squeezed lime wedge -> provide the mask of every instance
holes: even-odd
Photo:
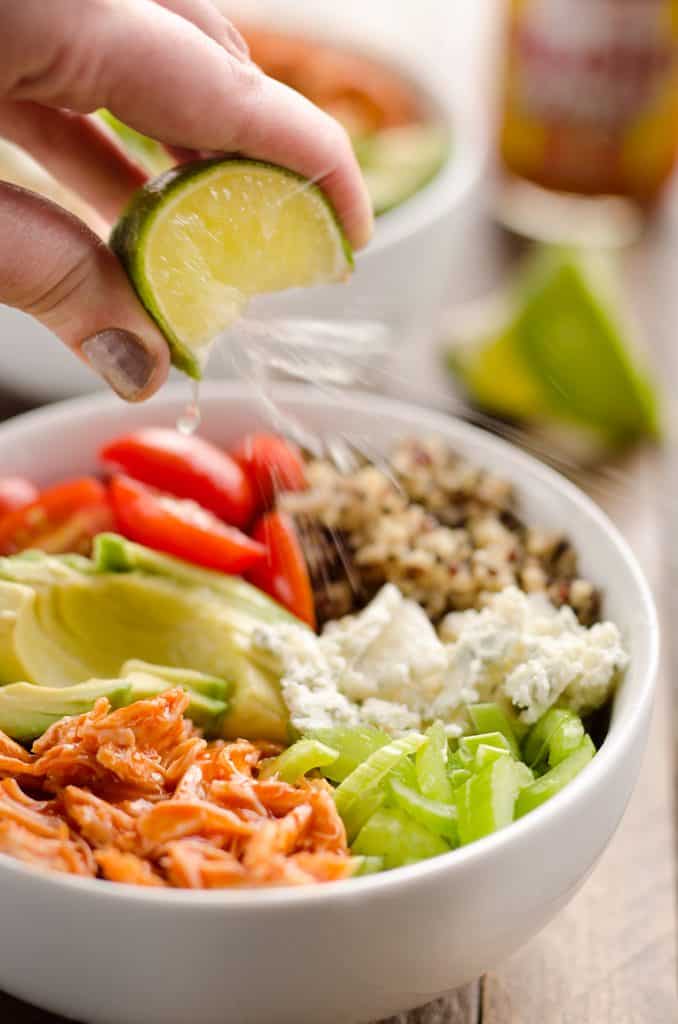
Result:
[[[157,175],[172,167],[173,162],[167,150],[156,140],[139,132],[121,121],[106,109],[99,109],[96,116],[110,129],[129,154],[138,160],[150,174]]]
[[[514,289],[499,301],[488,302],[484,322],[482,310],[448,351],[448,363],[474,402],[489,413],[525,420],[550,420],[578,426],[593,432],[609,444],[621,445],[646,437],[656,438],[659,434],[657,400],[649,377],[632,354],[631,333],[609,280],[607,268],[593,255],[568,249],[544,248],[529,263]]]
[[[195,379],[200,379],[211,341],[237,318],[249,299],[258,294],[343,280],[350,274],[353,264],[352,252],[328,200],[318,187],[287,169],[256,161],[241,159],[215,159],[184,165],[164,173],[139,190],[112,232],[111,244],[121,260],[143,304],[168,339],[174,365]]]

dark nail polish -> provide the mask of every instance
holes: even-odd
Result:
[[[138,397],[148,384],[155,369],[155,361],[141,339],[133,333],[120,328],[111,328],[97,333],[83,342],[80,348],[92,369],[100,375],[118,395],[130,402]]]

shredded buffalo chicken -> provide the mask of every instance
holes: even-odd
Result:
[[[113,711],[105,697],[97,701],[90,713],[56,722],[33,745],[31,753],[0,732],[0,851],[32,864],[67,873],[141,885],[207,889],[227,887],[314,883],[344,878],[352,872],[343,823],[336,811],[330,787],[322,779],[304,780],[296,787],[272,778],[258,779],[258,762],[280,751],[270,743],[207,741],[184,715],[189,697],[179,688]]]

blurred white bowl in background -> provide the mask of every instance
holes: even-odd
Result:
[[[336,43],[347,44],[395,65],[419,87],[434,116],[450,127],[452,146],[450,160],[422,191],[378,220],[373,240],[367,250],[358,254],[355,273],[346,285],[291,292],[258,300],[254,308],[265,315],[321,319],[382,321],[398,347],[424,338],[434,331],[445,303],[447,289],[464,273],[463,252],[479,208],[471,201],[484,164],[485,140],[481,121],[462,93],[460,53],[464,53],[466,67],[475,40],[464,38],[465,26],[473,26],[474,19],[457,21],[453,30],[437,3],[425,0],[417,4],[374,2],[366,4],[351,0],[336,6],[318,0],[292,5],[273,0],[219,0],[221,6],[244,19],[282,28],[301,29]],[[0,386],[40,402],[83,393],[102,387],[98,379],[59,344],[44,327],[18,311],[0,305]],[[207,376],[223,376],[228,370],[224,360],[213,359]]]

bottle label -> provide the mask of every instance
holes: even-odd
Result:
[[[651,197],[670,172],[678,142],[678,4],[673,0],[512,0],[508,30],[501,146],[504,160],[513,171],[552,187],[584,192],[611,192]]]

